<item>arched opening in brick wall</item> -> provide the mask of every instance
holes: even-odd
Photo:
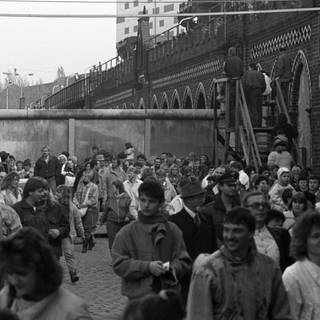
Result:
[[[175,89],[172,95],[171,104],[171,109],[180,109],[181,107],[181,105],[179,95],[177,90]]]
[[[293,122],[298,127],[298,137],[297,141],[298,147],[298,162],[304,166],[312,166],[312,146],[311,123],[310,119],[312,95],[311,88],[311,81],[310,72],[307,59],[303,51],[299,50],[294,60],[293,67],[293,80],[291,89],[290,102],[294,117]]]
[[[169,108],[169,104],[167,95],[165,92],[162,97],[161,105],[161,109],[167,109]]]
[[[153,95],[151,104],[151,108],[154,109],[158,109],[159,107],[158,101],[156,95]]]
[[[192,93],[190,87],[186,87],[185,92],[184,90],[183,103],[183,108],[186,109],[191,109],[193,108],[193,104]]]
[[[122,105],[122,109],[127,109],[126,103],[123,103]]]
[[[139,103],[138,109],[145,109],[145,105],[144,100],[142,97],[139,102]]]
[[[206,95],[204,87],[202,83],[200,82],[197,89],[195,97],[195,108],[198,109],[206,109],[207,104],[206,101]]]
[[[135,107],[134,103],[130,103],[129,109],[130,108],[131,109],[135,109]]]
[[[198,109],[206,109],[206,105],[204,95],[201,93],[200,92],[198,99],[196,107]]]

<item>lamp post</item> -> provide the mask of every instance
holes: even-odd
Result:
[[[3,72],[3,74],[7,76],[7,80],[6,97],[6,109],[9,109],[9,85],[11,85],[14,83],[10,80],[10,76],[14,76],[15,78],[20,75],[17,73],[17,69],[15,68],[14,67],[14,72]],[[24,97],[23,90],[23,82],[21,77],[19,78],[20,96],[20,100],[19,107],[21,108]],[[31,76],[35,75],[32,73],[29,73],[24,76]]]
[[[3,74],[7,76],[6,83],[6,109],[9,109],[9,85],[12,85],[12,81],[9,78],[10,75],[11,77],[12,73],[8,72],[3,72]]]

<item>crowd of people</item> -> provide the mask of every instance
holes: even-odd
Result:
[[[90,156],[82,163],[66,152],[56,155],[51,154],[49,146],[43,146],[41,155],[33,166],[30,160],[19,161],[4,151],[0,152],[0,174],[1,180],[0,203],[0,277],[2,290],[0,294],[0,318],[25,320],[64,319],[91,319],[86,303],[62,287],[62,273],[59,259],[64,254],[70,275],[70,282],[80,281],[73,248],[76,235],[82,239],[82,254],[95,247],[94,230],[98,224],[105,224],[108,237],[108,249],[112,258],[112,269],[121,279],[121,292],[129,301],[122,318],[126,320],[181,319],[193,320],[220,319],[284,319],[301,319],[316,320],[320,318],[320,177],[313,174],[311,169],[287,162],[270,161],[258,170],[237,161],[213,167],[208,156],[191,152],[183,158],[167,152],[148,158],[128,142],[120,154],[114,156],[102,148],[92,147]],[[288,141],[276,137],[275,146],[279,144],[288,148]]]

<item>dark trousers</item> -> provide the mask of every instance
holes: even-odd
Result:
[[[246,97],[248,108],[249,113],[253,127],[261,127],[262,119],[262,104],[263,98],[262,96],[263,90],[258,88],[247,88],[246,91]]]
[[[111,250],[116,234],[120,231],[123,226],[127,224],[126,222],[119,222],[121,223],[111,221],[107,221],[106,226],[107,230],[108,240],[109,249]]]
[[[84,229],[84,234],[86,239],[90,239],[92,235],[92,232],[94,228],[96,225],[96,217],[98,213],[98,210],[94,208],[88,208],[86,215],[82,218],[83,225]]]

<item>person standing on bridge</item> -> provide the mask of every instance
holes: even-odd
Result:
[[[262,117],[262,107],[263,97],[262,95],[266,88],[266,84],[265,79],[262,73],[258,71],[255,63],[250,63],[248,69],[244,75],[242,79],[249,113],[253,127],[261,127]]]
[[[50,155],[50,150],[49,146],[46,145],[41,148],[42,156],[36,161],[34,169],[34,176],[38,176],[43,178],[47,180],[50,188],[53,193],[55,193],[56,189],[56,176],[60,175],[61,170],[61,166],[57,157],[53,156]]]

